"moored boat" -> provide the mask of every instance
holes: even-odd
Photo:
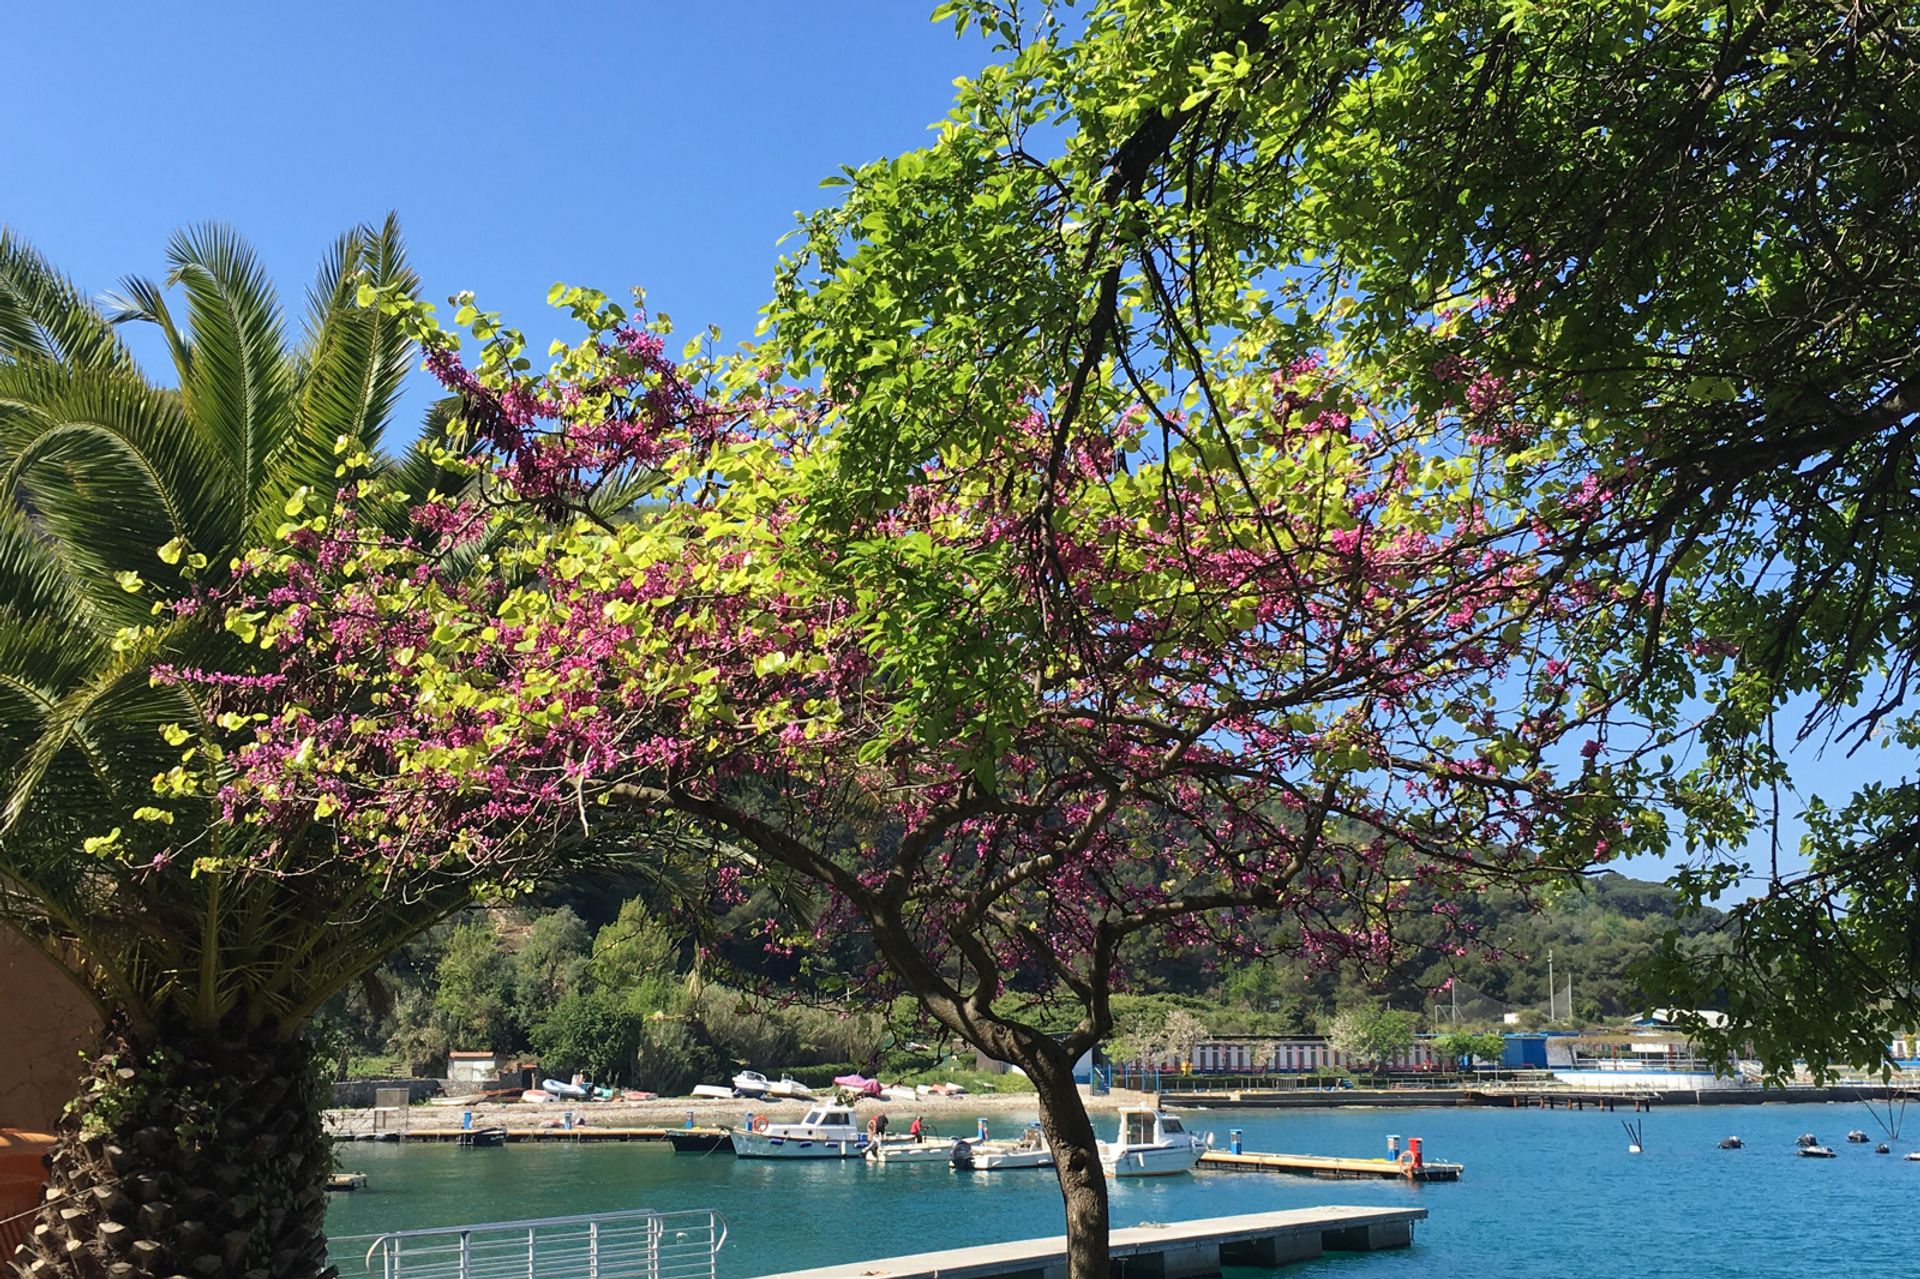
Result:
[[[751,1129],[729,1129],[729,1139],[736,1155],[742,1158],[855,1158],[865,1156],[868,1137],[856,1124],[852,1110],[841,1106],[822,1105],[811,1108],[799,1123],[771,1124],[762,1117],[755,1120]]]
[[[951,1138],[934,1138],[917,1142],[909,1138],[889,1138],[870,1145],[869,1153],[876,1162],[884,1164],[936,1164],[945,1165],[953,1163],[955,1149],[962,1144]]]
[[[1039,1125],[1029,1125],[1020,1138],[1010,1142],[989,1142],[974,1144],[972,1152],[972,1168],[977,1171],[990,1171],[1053,1167],[1053,1156]]]
[[[1121,1109],[1118,1140],[1112,1143],[1100,1142],[1101,1163],[1110,1177],[1178,1174],[1190,1171],[1212,1145],[1211,1133],[1204,1138],[1187,1132],[1179,1119],[1153,1108],[1129,1108]]]
[[[1837,1157],[1836,1152],[1829,1148],[1819,1145],[1801,1146],[1798,1151],[1800,1156],[1810,1158],[1825,1158],[1829,1159]]]
[[[666,1130],[665,1137],[676,1153],[687,1153],[706,1154],[729,1146],[729,1136],[725,1130],[684,1128]]]
[[[461,1132],[456,1140],[459,1146],[475,1148],[487,1148],[504,1146],[509,1132],[504,1126],[492,1126]]]

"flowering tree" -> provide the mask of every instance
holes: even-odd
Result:
[[[1156,408],[1136,405],[1056,459],[1047,398],[1026,388],[998,405],[1008,425],[975,446],[953,443],[886,501],[848,515],[836,401],[752,362],[671,364],[660,332],[589,290],[555,290],[589,335],[531,375],[517,334],[466,304],[459,318],[484,341],[476,366],[424,308],[391,290],[368,298],[413,327],[436,374],[462,399],[468,495],[414,494],[414,522],[441,532],[435,546],[383,536],[361,512],[395,499],[370,482],[303,506],[276,547],[249,555],[222,606],[272,676],[204,687],[233,731],[214,801],[264,849],[321,831],[338,859],[414,875],[443,861],[512,867],[541,850],[691,822],[735,850],[714,860],[712,892],[728,901],[779,875],[804,877],[829,895],[813,933],[866,928],[889,975],[947,1029],[1034,1078],[1063,1188],[1077,1275],[1105,1272],[1106,1195],[1093,1130],[1070,1077],[1074,1061],[1111,1031],[1110,993],[1154,946],[1250,946],[1241,927],[1255,913],[1288,921],[1286,948],[1321,961],[1387,959],[1409,894],[1607,858],[1641,837],[1553,746],[1602,705],[1547,648],[1559,631],[1617,607],[1601,584],[1541,580],[1524,467],[1488,471],[1318,356],[1274,366],[1261,342],[1219,352],[1211,435],[1232,447],[1150,435]],[[1030,1015],[1036,998],[1076,1010],[1065,1034],[1044,1033]],[[807,945],[768,919],[769,946]],[[1035,538],[1045,537],[1054,571],[1035,567]]]

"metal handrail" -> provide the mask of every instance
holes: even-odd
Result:
[[[562,1279],[569,1276],[604,1279],[716,1279],[718,1254],[729,1234],[726,1217],[714,1210],[659,1211],[639,1209],[606,1213],[526,1219],[390,1232],[373,1237],[363,1260],[367,1272],[373,1273],[375,1255],[380,1254],[382,1279]]]

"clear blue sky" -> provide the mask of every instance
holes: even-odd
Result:
[[[749,336],[793,212],[828,202],[817,183],[839,167],[917,147],[950,104],[953,77],[978,70],[991,51],[927,20],[934,0],[741,0],[547,5],[378,3],[190,3],[175,4],[26,4],[10,7],[7,75],[0,78],[0,216],[89,291],[108,291],[125,273],[162,274],[165,238],[181,225],[213,218],[235,225],[262,253],[292,312],[324,249],[345,227],[398,210],[431,299],[469,287],[544,344],[547,288],[559,279],[615,294],[641,284],[683,331],[717,322],[731,341]]]
[[[975,71],[991,51],[927,20],[934,0],[728,0],[706,4],[639,1],[526,7],[491,2],[450,7],[410,3],[190,3],[166,5],[21,4],[11,8],[7,75],[0,79],[0,216],[90,292],[107,292],[126,273],[162,274],[164,242],[176,227],[211,218],[231,223],[256,244],[293,313],[324,249],[345,227],[398,210],[431,299],[469,288],[541,344],[560,332],[543,301],[557,279],[618,293],[638,284],[686,330],[717,322],[731,341],[748,337],[793,213],[828,202],[818,182],[838,168],[919,146],[949,105],[954,77]],[[1877,749],[1853,761],[1798,752],[1804,790],[1839,797],[1861,776],[1898,774]]]

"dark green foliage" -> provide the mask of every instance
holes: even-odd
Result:
[[[596,1083],[625,1085],[636,1080],[636,1059],[642,1041],[643,1019],[628,1008],[621,996],[609,991],[574,991],[560,998],[548,1015],[532,1027],[530,1039],[544,1069],[564,1079],[571,1072],[580,1072]]]

